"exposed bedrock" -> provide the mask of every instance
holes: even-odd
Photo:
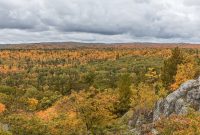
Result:
[[[182,84],[177,90],[170,94],[165,98],[160,100],[156,103],[155,108],[153,112],[153,119],[154,121],[159,120],[161,116],[167,117],[171,115],[172,114],[179,114],[177,115],[183,114],[187,114],[189,107],[190,107],[198,111],[200,110],[200,77],[196,80],[190,80]]]

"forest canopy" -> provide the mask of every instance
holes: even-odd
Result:
[[[78,48],[70,48],[58,49],[52,48],[44,49],[0,49],[0,134],[11,135],[53,135],[94,134],[98,135],[109,134],[133,134],[128,125],[128,121],[138,114],[149,115],[157,100],[164,97],[178,88],[185,81],[196,78],[199,74],[199,50],[186,48],[145,48],[123,47],[90,47]],[[164,119],[165,124],[158,126],[158,130],[163,133],[168,132],[166,128],[170,128],[167,124],[177,122],[172,119]],[[193,117],[186,116],[185,120],[191,120]],[[182,117],[178,117],[175,119],[182,119]],[[173,131],[178,130],[178,126]],[[197,122],[194,126],[198,126]]]

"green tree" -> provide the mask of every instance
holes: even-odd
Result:
[[[172,50],[172,54],[171,57],[164,61],[164,65],[162,70],[161,79],[163,83],[164,87],[168,88],[173,82],[174,84],[175,78],[175,76],[177,72],[177,68],[179,64],[181,64],[183,60],[183,56],[181,50],[177,47]]]
[[[91,71],[89,72],[85,75],[84,81],[85,79],[85,83],[86,83],[90,86],[94,83],[95,75],[95,73]]]
[[[12,115],[8,117],[7,116],[6,120],[10,127],[10,130],[13,134],[18,135],[50,135],[49,128],[48,130],[48,125],[39,119],[35,117],[30,117],[23,115]]]
[[[119,79],[118,84],[119,100],[119,101],[116,107],[116,112],[118,116],[122,116],[124,114],[129,110],[131,102],[131,97],[132,93],[130,88],[131,84],[131,76],[129,74],[126,74],[122,75]]]

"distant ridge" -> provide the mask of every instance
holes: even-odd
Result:
[[[187,48],[200,49],[200,44],[182,43],[109,43],[111,44],[103,43],[89,43],[71,42],[44,42],[42,43],[32,43],[14,44],[4,44],[0,45],[0,49],[65,49],[82,48],[173,48],[179,46],[177,47],[183,48]]]

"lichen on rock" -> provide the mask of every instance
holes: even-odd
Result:
[[[196,79],[198,80],[190,80],[182,84],[177,90],[170,94],[165,98],[158,101],[157,102],[154,109],[153,113],[153,120],[156,121],[160,119],[160,117],[167,117],[171,115],[172,114],[183,115],[188,113],[188,110],[190,107],[196,110],[200,110],[200,78]]]

